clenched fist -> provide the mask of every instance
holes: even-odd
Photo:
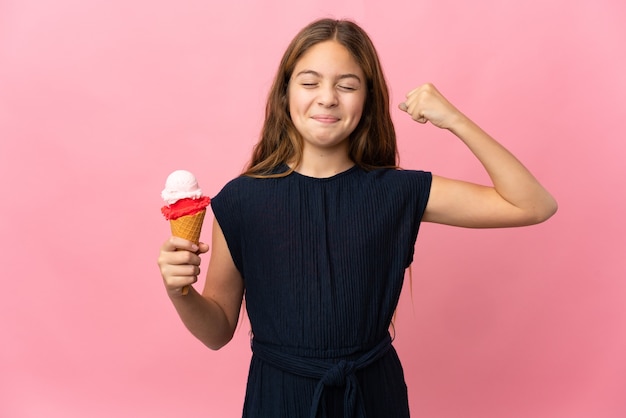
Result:
[[[427,83],[409,92],[406,96],[406,100],[402,103],[398,107],[409,114],[413,120],[423,124],[429,122],[438,127],[444,129],[451,129],[463,116],[460,111],[449,102],[436,88],[433,84]]]

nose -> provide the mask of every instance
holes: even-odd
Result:
[[[319,89],[318,104],[325,107],[335,107],[338,103],[338,99],[336,90],[334,85],[324,85]]]

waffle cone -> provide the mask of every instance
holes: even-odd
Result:
[[[202,210],[192,215],[183,216],[174,220],[170,220],[170,224],[172,235],[191,241],[197,244],[199,243],[202,225],[206,213],[206,209],[202,209]]]

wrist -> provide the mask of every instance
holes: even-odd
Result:
[[[470,135],[480,128],[470,119],[462,113],[458,112],[451,120],[448,130],[462,140]]]

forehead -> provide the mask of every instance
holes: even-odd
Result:
[[[348,49],[336,41],[331,40],[319,43],[308,49],[299,59],[296,63],[293,74],[295,77],[299,72],[306,71],[314,71],[325,76],[332,76],[344,74],[355,74],[363,79],[363,71]]]

